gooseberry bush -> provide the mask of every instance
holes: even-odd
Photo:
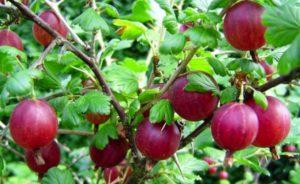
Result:
[[[300,124],[300,85],[298,79],[300,75],[300,5],[298,0],[151,0],[104,1],[88,0],[69,1],[35,0],[30,1],[2,0],[0,6],[0,183],[32,183],[39,182],[44,184],[103,183],[111,184],[206,183],[299,183],[300,168],[299,164]]]

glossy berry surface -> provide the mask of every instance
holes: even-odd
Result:
[[[174,83],[171,89],[171,102],[176,113],[183,118],[190,121],[198,121],[204,119],[208,117],[213,113],[217,106],[220,99],[211,92],[194,92],[186,91],[184,87],[188,84],[187,75],[186,75],[179,77]]]
[[[116,140],[110,139],[108,144],[105,148],[101,150],[96,148],[95,146],[91,146],[90,149],[90,156],[93,162],[95,163],[96,167],[108,168],[111,167],[118,165],[125,157],[129,146],[128,145],[127,141],[123,138],[120,138]]]
[[[53,11],[48,10],[43,12],[38,16],[44,21],[52,28],[61,35],[61,36],[66,37],[68,33],[68,31],[66,27],[63,23]],[[36,24],[34,24],[33,29],[33,34],[36,40],[41,44],[45,46],[47,46],[52,42],[53,38],[53,37],[42,28]]]
[[[107,121],[110,117],[110,115],[104,115],[97,113],[90,113],[86,114],[86,117],[88,121],[96,125],[102,124],[103,123]]]
[[[272,75],[275,71],[275,68],[271,65],[269,64],[265,61],[261,61],[259,64],[263,67],[264,71],[265,71],[267,80],[270,80],[272,76]]]
[[[15,48],[20,50],[23,51],[23,46],[22,41],[19,36],[15,33],[11,31],[7,30],[0,30],[0,46],[8,46],[15,47]]]
[[[167,159],[173,155],[176,152],[179,147],[181,135],[179,130],[175,124],[173,123],[170,125],[165,125],[164,127],[164,123],[165,122],[152,124],[147,117],[139,124],[135,138],[136,143],[137,147],[141,153],[145,156],[154,160],[163,160]]]
[[[227,40],[231,45],[237,49],[246,51],[249,50],[255,50],[263,46],[265,43],[264,35],[266,30],[262,23],[262,19],[261,17],[264,11],[263,7],[257,3],[250,1],[242,1],[237,3],[228,9],[224,21],[224,33]]]
[[[226,171],[220,171],[218,174],[218,178],[221,180],[223,180],[228,179],[229,175]]]
[[[297,151],[297,147],[293,145],[285,145],[282,147],[282,151],[285,152],[296,152]]]
[[[211,167],[208,169],[208,173],[211,175],[213,175],[217,173],[217,167]]]
[[[10,132],[15,142],[20,146],[27,149],[36,149],[47,145],[51,143],[54,139],[57,133],[58,126],[58,122],[56,114],[52,107],[46,102],[41,100],[24,100],[17,105],[13,111],[10,118],[10,122],[9,126]]]
[[[190,28],[193,27],[193,23],[185,23],[187,24],[182,24],[179,29],[180,32],[182,33],[186,31]]]
[[[52,143],[44,147],[40,148],[41,156],[45,163],[40,165],[40,164],[37,163],[36,158],[36,153],[32,150],[26,150],[25,156],[26,158],[26,162],[29,168],[35,172],[40,173],[42,174],[46,172],[52,167],[59,165],[61,156],[60,154],[60,150],[58,145],[54,140]]]
[[[240,103],[236,103],[232,102],[224,105],[217,110],[214,114],[211,127],[213,137],[217,144],[221,147],[227,150],[232,151],[236,151],[241,150],[247,147],[252,144],[256,137],[258,130],[258,119],[254,111],[248,106],[244,104]]]
[[[105,168],[104,171],[104,178],[107,184],[115,182],[118,182],[116,181],[119,177],[119,173],[120,175],[118,168],[116,167],[112,167],[110,168]]]
[[[209,165],[213,164],[214,162],[212,158],[208,157],[204,157],[203,160]]]
[[[257,136],[254,142],[253,141],[253,145],[260,147],[272,147],[276,145],[282,141],[288,134],[290,129],[291,123],[290,113],[286,106],[280,101],[273,97],[269,96],[267,97],[268,105],[268,106],[266,110],[265,110],[261,107],[255,103],[253,99],[248,101],[247,104],[254,110],[257,115],[259,122],[259,128]]]

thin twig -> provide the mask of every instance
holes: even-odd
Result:
[[[21,153],[7,144],[0,143],[0,146],[13,153],[17,156],[23,159],[24,161],[25,159],[25,158],[24,154]]]
[[[78,130],[73,130],[63,129],[59,129],[58,132],[60,134],[76,135],[81,136],[93,136],[94,134],[93,132]]]
[[[263,92],[264,92],[274,87],[275,87],[280,84],[286,84],[290,82],[295,79],[299,78],[300,76],[300,67],[293,69],[289,74],[283,75],[275,79],[271,80],[265,84],[256,88],[256,90]]]
[[[207,128],[209,127],[211,119],[209,118],[206,120],[192,132],[186,137],[181,140],[180,149],[184,147],[188,144],[201,133]]]
[[[63,23],[67,28],[70,33],[75,41],[79,44],[83,46],[84,48],[88,50],[90,48],[88,44],[84,43],[79,37],[68,24],[64,17],[62,15],[58,7],[59,3],[55,2],[52,2],[48,0],[45,0],[45,2],[55,13],[58,17]]]
[[[56,40],[56,39],[52,41],[46,48],[40,56],[30,67],[30,69],[33,69],[41,65],[46,57],[53,49],[56,45],[58,40]]]
[[[190,61],[194,56],[196,53],[198,49],[198,47],[196,47],[192,49],[188,55],[182,62],[171,77],[168,81],[163,87],[160,92],[154,99],[139,110],[136,115],[137,115],[141,114],[147,110],[152,107],[153,104],[157,102],[164,93],[168,91],[168,90],[174,82],[176,79],[182,72]]]

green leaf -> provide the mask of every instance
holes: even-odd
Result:
[[[178,27],[176,18],[172,15],[168,15],[170,16],[165,16],[163,20],[163,23],[165,27],[169,33],[174,34],[178,32]]]
[[[216,74],[217,74],[221,76],[225,76],[227,75],[227,71],[225,66],[222,62],[217,59],[213,57],[209,57],[208,60],[209,63],[213,68]]]
[[[215,95],[219,95],[220,93],[218,86],[212,80],[208,75],[201,72],[196,72],[198,73],[195,73],[188,75],[187,80],[188,78],[188,83],[185,87],[186,92],[187,91],[191,91],[196,92],[194,91],[201,92],[206,92],[210,91],[214,93]]]
[[[182,22],[187,23],[194,22],[200,19],[201,19],[201,13],[198,13],[200,12],[196,9],[189,7],[184,10],[185,11],[180,12],[179,16],[179,20]]]
[[[139,108],[140,110],[141,105],[139,101],[140,100],[135,99],[137,100],[135,100],[130,104],[129,109],[129,113],[131,117],[134,117],[135,113],[138,112]]]
[[[9,93],[14,96],[21,96],[29,94],[33,89],[33,78],[28,70],[24,70],[13,74],[12,75],[7,81],[5,85],[6,88]]]
[[[202,71],[211,75],[215,74],[214,73],[213,69],[209,63],[205,58],[201,57],[199,58],[194,58],[189,62],[188,67],[190,71]]]
[[[104,149],[109,142],[109,139],[116,139],[118,138],[118,134],[116,126],[114,122],[109,121],[109,122],[99,125],[98,131],[95,136],[93,142],[96,147],[96,148],[101,150]]]
[[[86,10],[79,16],[74,20],[74,23],[80,25],[80,27],[86,31],[90,31],[89,32],[100,29],[103,33],[109,33],[110,29],[109,27],[103,18],[99,15],[98,15],[96,11],[91,8],[90,8]]]
[[[122,28],[120,30],[118,33],[120,33],[122,39],[133,39],[133,40],[137,38],[142,35],[142,34],[146,32],[147,28],[142,24],[138,22],[136,22],[125,20],[117,19],[113,21],[113,24]]]
[[[138,79],[135,73],[128,69],[123,66],[115,65],[111,65],[108,67],[104,69],[106,78],[110,85],[113,90],[120,93],[130,94],[136,92],[138,89]]]
[[[211,147],[205,147],[207,148],[203,148],[205,149],[203,150],[205,154],[206,155],[210,157],[214,160],[219,161],[223,161],[223,160],[225,156],[225,151]]]
[[[68,97],[66,96],[61,96],[63,97],[58,97],[50,100],[49,102],[52,107],[54,108],[57,113],[62,113],[65,107],[68,103]]]
[[[265,72],[264,71],[260,64],[252,62],[251,60],[242,60],[240,64],[242,72],[249,74],[253,74],[256,73],[260,76],[263,77],[265,76]]]
[[[240,68],[242,62],[246,61],[246,59],[236,59],[238,60],[234,60],[229,63],[228,63],[226,67],[230,70],[233,70],[234,71],[238,69],[239,68]]]
[[[284,54],[282,56],[279,61],[278,68],[278,72],[283,75],[288,73],[293,69],[300,66],[300,51],[299,53],[300,47],[300,35],[299,35]]]
[[[300,7],[298,6],[286,5],[278,7],[268,7],[263,15],[263,22],[267,27],[267,31],[265,35],[267,42],[274,45],[274,46],[279,47],[292,43],[296,37],[300,34]]]
[[[270,175],[269,171],[266,169],[265,169],[258,164],[260,164],[258,158],[253,158],[249,159],[243,158],[237,158],[236,161],[238,163],[251,168],[252,169],[256,172],[262,173],[266,175]]]
[[[115,18],[119,18],[119,13],[117,9],[113,6],[109,4],[105,3],[100,3],[101,8],[103,8],[106,14],[111,17]]]
[[[144,91],[140,94],[138,98],[141,103],[141,104],[145,104],[149,102],[154,99],[154,98],[158,93],[159,95],[159,91],[161,91],[157,88],[152,88],[154,89],[148,89]]]
[[[110,97],[107,96],[102,93],[103,92],[97,91],[91,91],[82,96],[78,99],[77,98],[76,104],[82,113],[87,113],[85,112],[92,113],[98,113],[107,115],[110,114]]]
[[[291,170],[289,174],[290,176],[289,175],[290,181],[291,183],[296,184],[299,182],[300,178],[300,168],[299,167],[293,170]]]
[[[13,47],[7,46],[0,46],[0,72],[4,73],[13,72],[15,68],[16,67],[22,65],[19,60],[19,58],[23,59],[25,63],[26,61],[26,56],[24,53]]]
[[[125,58],[121,63],[120,61],[121,66],[123,66],[127,68],[136,73],[142,73],[147,71],[147,66],[145,62],[146,61],[137,61],[131,58]]]
[[[170,1],[162,0],[155,0],[160,6],[163,10],[166,10],[164,11],[168,14],[170,14],[174,15],[174,12],[169,2]]]
[[[165,39],[160,46],[160,53],[168,55],[169,54],[176,54],[180,53],[183,49],[186,43],[186,37],[185,39],[184,35],[178,33],[173,35],[167,34],[166,38]]]
[[[238,91],[236,87],[235,86],[232,86],[228,87],[224,90],[222,91],[220,100],[221,102],[221,104],[225,104],[229,102],[235,101],[237,99]]]
[[[219,8],[223,8],[227,7],[232,4],[232,3],[236,1],[237,0],[214,0],[210,3],[209,8],[211,10],[213,10]]]
[[[158,64],[159,72],[160,70],[165,78],[169,78],[174,72],[178,65],[178,60],[175,56],[171,55],[160,55],[160,60]]]
[[[75,182],[73,178],[72,173],[68,170],[62,170],[56,167],[49,169],[45,175],[44,176],[42,180],[42,184],[75,184]]]
[[[140,22],[146,22],[151,21],[153,20],[152,16],[152,12],[149,0],[137,0],[133,3],[132,8],[132,14],[126,17],[127,19]]]
[[[268,102],[266,97],[262,92],[258,91],[254,91],[253,97],[256,103],[257,104],[263,108],[265,111],[268,107]]]
[[[187,30],[184,34],[188,37],[189,37],[192,42],[196,45],[199,46],[212,48],[216,48],[218,44],[218,40],[220,37],[219,33],[214,29],[212,28],[207,28],[200,26],[196,27],[194,27]]]
[[[168,100],[161,100],[158,102],[151,108],[150,113],[150,121],[153,123],[159,123],[165,120],[167,124],[171,124],[173,121],[174,116],[174,112],[172,106]]]
[[[67,103],[64,108],[62,114],[62,125],[65,127],[69,128],[73,128],[77,126],[81,123],[82,119],[82,116],[79,111],[78,113],[78,108],[75,103],[71,102],[72,103]]]

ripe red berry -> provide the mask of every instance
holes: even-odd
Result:
[[[271,65],[270,65],[266,62],[265,61],[261,61],[259,64],[262,66],[266,74],[267,80],[270,80],[272,76],[272,75],[275,71],[275,68]]]
[[[193,27],[193,23],[189,22],[191,23],[182,24],[179,29],[180,32],[182,33],[186,31],[190,28]]]
[[[22,0],[22,2],[24,5],[28,5],[30,0]]]
[[[88,121],[96,125],[102,124],[103,123],[107,121],[110,117],[110,115],[104,115],[97,113],[90,113],[86,114],[86,117]]]
[[[20,50],[23,51],[23,46],[22,41],[19,36],[15,33],[11,31],[7,30],[0,30],[0,46],[8,46],[15,47],[15,48]]]
[[[143,155],[150,158],[154,160],[163,160],[167,159],[173,155],[176,152],[179,147],[181,135],[179,130],[175,124],[173,123],[170,125],[166,125],[163,123],[165,122],[152,124],[147,117],[139,124],[135,138],[136,143],[137,147]]]
[[[261,16],[264,11],[264,7],[254,2],[250,1],[242,1],[237,3],[227,10],[226,16],[224,20],[224,33],[226,38],[231,45],[237,49],[242,50],[255,50],[263,46],[265,42],[264,36],[266,28],[263,26]]]
[[[229,174],[225,171],[220,171],[218,175],[219,179],[222,180],[228,179]]]
[[[231,152],[241,150],[247,147],[252,144],[257,134],[258,130],[258,119],[254,111],[248,106],[244,104],[240,103],[236,103],[232,102],[222,106],[215,112],[212,121],[211,130],[212,128],[212,134],[214,139],[219,146]]]
[[[206,163],[210,165],[214,163],[213,159],[209,157],[204,157],[203,160],[206,162],[208,162]]]
[[[211,167],[208,169],[208,173],[211,175],[214,175],[217,171],[217,167]]]
[[[61,35],[61,36],[66,37],[68,33],[68,31],[66,27],[63,23],[53,11],[48,10],[43,12],[38,16],[44,21],[51,27]],[[33,29],[33,33],[36,40],[41,44],[45,46],[49,45],[52,42],[53,38],[53,37],[42,28],[36,24],[34,24]]]
[[[120,138],[116,140],[110,139],[108,144],[105,148],[101,150],[96,148],[95,146],[91,146],[90,149],[90,156],[93,162],[95,163],[96,167],[108,168],[111,167],[118,165],[126,156],[127,151],[129,146],[128,145],[127,141],[124,138]]]
[[[282,147],[282,151],[285,152],[296,152],[297,150],[296,146],[292,145],[285,145]]]
[[[105,168],[104,171],[104,178],[107,184],[116,183],[117,181],[115,180],[119,179],[119,173],[120,175],[118,168],[116,167],[112,167],[110,168]]]
[[[51,143],[54,139],[57,133],[58,125],[58,121],[55,112],[51,106],[47,102],[40,100],[24,100],[16,106],[10,118],[10,125],[9,123],[10,132],[15,142],[20,146],[26,149],[37,149],[41,147],[45,146]]]
[[[32,150],[26,150],[25,157],[26,155],[26,162],[29,168],[35,172],[42,174],[46,172],[52,167],[53,167],[57,166],[60,162],[60,150],[58,145],[54,140],[53,142],[46,146],[39,149],[42,158],[44,162],[44,164],[38,164],[36,158],[36,152]]]
[[[257,115],[259,122],[259,128],[257,136],[254,142],[253,141],[253,145],[260,147],[272,147],[276,145],[282,141],[288,134],[290,129],[291,121],[289,110],[287,108],[284,104],[274,97],[268,96],[267,98],[268,104],[268,108],[265,110],[258,105],[257,105],[253,99],[249,100],[247,103],[255,112]]]
[[[219,100],[220,99],[211,92],[194,92],[186,91],[184,87],[188,84],[187,75],[183,76],[179,77],[174,83],[171,89],[171,102],[173,106],[175,112],[183,118],[190,121],[198,121],[206,118],[210,116],[216,108],[218,104]]]

